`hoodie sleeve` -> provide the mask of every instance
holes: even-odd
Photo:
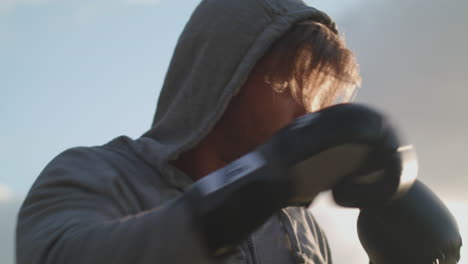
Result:
[[[123,213],[122,203],[115,200],[124,200],[117,188],[113,188],[115,178],[108,176],[119,173],[97,157],[96,153],[83,148],[66,151],[53,160],[43,171],[31,189],[19,213],[16,234],[16,252],[17,264],[99,264],[105,263],[122,264],[134,263],[138,264],[177,263],[212,263],[204,253],[200,239],[193,225],[189,211],[183,198],[176,199],[148,211],[127,215]]]

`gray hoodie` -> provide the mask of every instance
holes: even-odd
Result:
[[[193,183],[192,179],[168,163],[183,152],[197,144],[211,129],[223,113],[232,97],[239,91],[252,68],[273,42],[286,32],[295,22],[311,18],[334,27],[328,16],[298,0],[205,0],[200,3],[187,24],[178,42],[160,95],[152,128],[141,137],[135,140],[123,136],[101,146],[72,148],[60,154],[48,164],[33,185],[19,213],[16,240],[17,264],[84,264],[111,263],[116,264],[145,263],[266,263],[270,264],[309,263],[319,264],[331,262],[328,245],[322,232],[306,208],[292,207],[281,210],[256,231],[233,252],[215,260],[207,255],[190,215],[187,205],[181,197],[187,187]]]

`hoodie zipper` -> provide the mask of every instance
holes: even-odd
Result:
[[[249,250],[252,262],[252,264],[256,264],[258,263],[256,259],[256,255],[254,246],[252,236],[249,236],[247,240],[247,242],[248,250]]]

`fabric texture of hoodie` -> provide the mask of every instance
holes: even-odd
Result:
[[[169,164],[179,155],[197,144],[210,131],[226,109],[230,100],[241,88],[255,64],[266,52],[272,44],[297,22],[308,19],[319,21],[334,29],[334,25],[327,15],[297,0],[203,0],[193,13],[179,39],[160,95],[152,128],[141,137],[135,140],[121,136],[102,146],[72,148],[60,154],[47,165],[33,185],[19,213],[16,238],[17,264],[77,264],[112,263],[117,264],[140,263],[230,263],[234,264],[261,263],[275,264],[304,263],[315,264],[332,263],[327,242],[323,233],[306,208],[292,207],[281,210],[256,231],[232,253],[215,259],[207,255],[186,204],[180,197],[194,180]]]

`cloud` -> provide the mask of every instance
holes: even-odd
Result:
[[[160,0],[124,0],[126,4],[143,5],[151,5],[158,4],[162,1]]]
[[[8,14],[9,13],[14,10],[14,9],[23,7],[32,6],[43,4],[49,2],[49,0],[0,0],[0,15]]]
[[[5,202],[6,202],[10,201],[13,197],[13,193],[11,189],[6,185],[2,184],[0,184],[0,203]]]
[[[74,14],[74,18],[76,22],[77,23],[82,25],[90,23],[98,14],[98,9],[96,6],[92,5],[83,5],[78,8]]]

